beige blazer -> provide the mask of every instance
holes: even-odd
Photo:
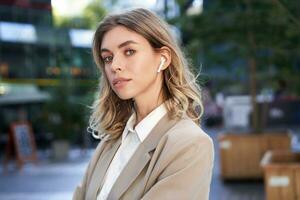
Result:
[[[198,127],[192,120],[187,117],[177,120],[170,120],[167,113],[153,129],[147,138],[141,143],[116,181],[108,195],[108,200],[115,200],[119,199],[126,200],[137,200],[139,199],[148,200],[208,200],[211,180],[214,155],[213,144],[211,138]],[[73,200],[96,200],[98,192],[102,187],[104,176],[121,142],[121,137],[113,141],[102,140],[99,144],[89,164],[81,184],[76,189],[73,195]]]

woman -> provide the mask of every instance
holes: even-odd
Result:
[[[93,57],[102,74],[99,95],[94,104],[89,126],[99,134],[95,135],[101,140],[90,162],[81,185],[76,188],[73,199],[101,200],[106,199],[112,200],[117,199],[133,200],[137,199],[152,200],[181,199],[179,200],[198,199],[203,200],[208,198],[211,179],[214,153],[212,141],[208,135],[204,133],[198,125],[202,109],[199,89],[193,76],[188,69],[187,63],[169,30],[167,24],[150,11],[143,9],[136,9],[120,14],[107,16],[98,27],[95,33],[93,45]],[[195,107],[199,108],[200,112],[196,112]]]

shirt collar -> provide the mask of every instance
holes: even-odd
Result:
[[[123,142],[125,138],[129,131],[134,132],[136,132],[140,141],[143,142],[144,140],[149,134],[154,127],[158,122],[167,112],[167,110],[164,103],[161,104],[161,105],[156,108],[151,112],[141,121],[137,124],[135,128],[134,129],[134,125],[136,121],[136,114],[134,111],[133,113],[130,117],[127,122],[124,130],[122,136],[122,140]]]

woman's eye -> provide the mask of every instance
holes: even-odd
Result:
[[[130,56],[134,54],[135,52],[135,50],[129,49],[125,51],[125,54],[128,56]]]
[[[108,57],[104,57],[102,58],[104,63],[110,63],[112,60],[112,56],[106,56]]]

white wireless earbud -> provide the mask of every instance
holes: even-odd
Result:
[[[160,72],[166,60],[164,57],[161,57],[161,61],[157,71],[158,74]]]

